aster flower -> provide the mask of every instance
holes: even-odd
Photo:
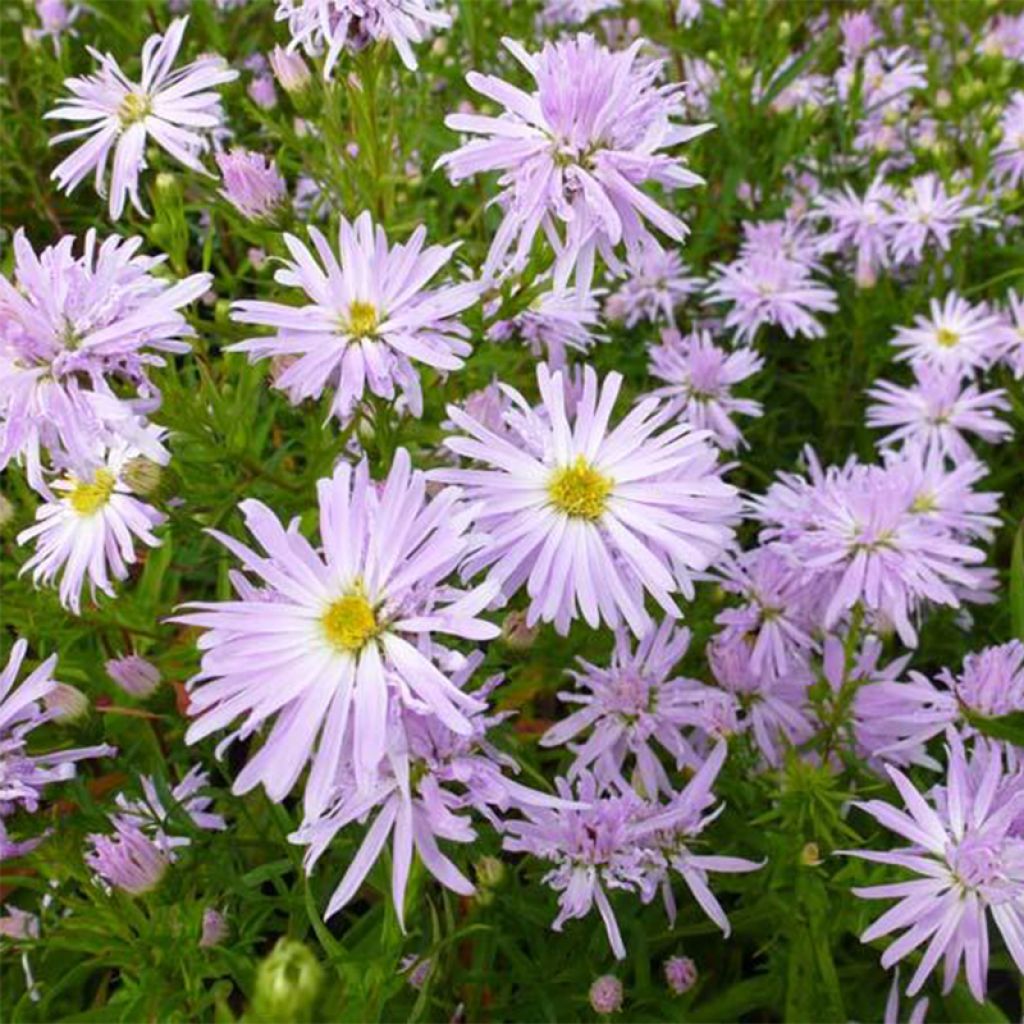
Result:
[[[292,38],[288,51],[301,47],[311,56],[325,55],[323,70],[324,79],[328,81],[343,51],[357,52],[374,42],[386,41],[393,44],[406,68],[414,71],[418,66],[412,44],[422,43],[430,31],[451,26],[451,16],[438,8],[433,0],[278,0],[274,20],[287,22]]]
[[[696,331],[682,338],[676,332],[666,331],[662,335],[662,344],[649,348],[650,375],[666,383],[652,392],[652,396],[665,398],[674,412],[698,429],[710,431],[716,442],[726,451],[733,451],[744,443],[742,435],[731,417],[738,415],[760,417],[763,412],[761,402],[735,397],[731,393],[732,387],[759,372],[764,366],[764,360],[748,347],[730,352],[715,346],[708,331]]]
[[[1007,308],[1004,323],[1007,329],[1006,334],[1007,343],[1002,356],[1004,363],[1013,371],[1015,378],[1019,380],[1024,379],[1024,297],[1019,297],[1015,290],[1011,289],[1007,294]]]
[[[598,341],[604,338],[595,331],[601,321],[597,299],[600,292],[590,292],[580,296],[574,288],[559,292],[551,290],[541,293],[526,310],[511,319],[496,322],[487,333],[490,339],[501,342],[513,337],[518,337],[527,344],[532,355],[539,359],[545,357],[553,368],[562,368],[566,362],[568,349],[585,354]]]
[[[160,685],[161,676],[158,668],[150,662],[134,653],[107,660],[104,666],[109,677],[128,694],[140,699],[145,699],[152,695]]]
[[[687,169],[683,161],[663,151],[707,132],[711,125],[683,126],[673,120],[681,114],[682,100],[678,86],[657,86],[661,61],[640,62],[640,39],[622,52],[611,52],[589,35],[583,34],[547,44],[535,55],[508,38],[502,42],[535,80],[536,90],[529,93],[498,78],[473,72],[466,77],[472,89],[506,109],[500,117],[466,114],[448,115],[445,124],[453,130],[483,136],[442,157],[437,165],[447,167],[453,183],[489,171],[501,171],[499,199],[505,217],[491,245],[483,273],[488,279],[502,269],[512,249],[511,270],[524,268],[536,235],[542,228],[555,250],[554,285],[561,290],[575,271],[578,289],[588,291],[598,251],[614,271],[620,266],[614,250],[623,242],[630,253],[653,240],[646,221],[678,243],[688,231],[684,223],[642,191],[642,186],[653,181],[668,191],[702,184],[702,179]]]
[[[982,55],[1020,61],[1024,60],[1024,14],[1001,13],[996,15],[986,24],[984,32],[976,50]]]
[[[35,0],[34,7],[40,22],[40,29],[29,30],[34,39],[52,38],[55,56],[60,54],[61,39],[64,35],[77,36],[77,30],[73,27],[74,23],[85,8],[77,3],[68,4],[63,0]]]
[[[191,839],[187,836],[171,834],[177,825],[169,809],[165,806],[152,777],[143,775],[138,778],[143,794],[142,799],[129,799],[121,792],[115,800],[116,812],[111,816],[115,824],[140,829],[173,862],[176,850],[191,845]],[[169,791],[176,815],[187,817],[196,829],[208,831],[220,831],[227,827],[223,817],[209,811],[213,799],[200,793],[209,786],[209,775],[197,765],[192,768],[179,783]]]
[[[834,312],[838,309],[835,292],[811,277],[809,268],[805,263],[784,257],[761,254],[748,258],[741,258],[729,264],[714,264],[716,274],[706,292],[709,302],[733,304],[724,321],[726,328],[736,328],[739,341],[751,342],[760,327],[766,325],[779,325],[789,339],[801,335],[812,338],[824,337],[825,329],[813,313]]]
[[[1010,101],[1000,120],[1001,139],[993,154],[991,175],[994,181],[1001,188],[1019,188],[1024,181],[1024,91],[1018,91],[1011,96]]]
[[[1024,788],[1018,783],[1010,799],[1000,803],[994,799],[1005,777],[1003,759],[997,750],[990,756],[982,776],[970,773],[963,745],[957,736],[950,734],[947,749],[948,766],[944,798],[927,801],[898,768],[886,768],[902,799],[905,811],[879,799],[856,804],[888,830],[908,841],[909,845],[890,851],[856,850],[847,853],[869,861],[896,866],[920,876],[912,880],[853,889],[856,895],[866,899],[898,899],[898,903],[881,916],[861,937],[867,943],[905,928],[905,932],[882,954],[882,966],[888,968],[927,943],[906,993],[912,996],[918,992],[941,959],[943,963],[943,992],[950,992],[963,965],[969,990],[978,1002],[984,1002],[989,960],[988,924],[990,915],[1019,971],[1024,972],[1024,838],[1012,834],[1009,828],[1024,802]]]
[[[603,975],[593,981],[588,992],[588,998],[591,1007],[594,1012],[601,1015],[607,1015],[620,1012],[622,1008],[623,998],[623,986],[621,981],[613,975]]]
[[[973,370],[988,368],[998,357],[1011,338],[1009,332],[998,316],[987,311],[984,306],[973,306],[955,292],[949,292],[942,302],[934,298],[930,302],[930,317],[916,316],[913,327],[899,327],[892,344],[902,350],[895,355],[897,360],[921,363],[956,372],[966,376]]]
[[[244,716],[241,725],[219,744],[221,749],[276,717],[273,729],[234,782],[233,792],[242,794],[261,782],[273,801],[283,800],[308,762],[312,766],[305,793],[306,813],[321,811],[332,789],[339,755],[345,744],[353,744],[356,781],[361,789],[371,785],[384,750],[383,726],[392,705],[409,705],[435,715],[457,733],[471,731],[466,714],[480,705],[457,688],[410,639],[425,641],[439,633],[479,640],[497,636],[498,628],[476,617],[495,595],[494,587],[480,587],[462,594],[438,588],[470,550],[473,511],[464,505],[457,490],[449,487],[428,502],[424,474],[412,470],[408,453],[399,449],[382,489],[372,484],[365,460],[355,469],[344,463],[318,486],[322,550],[313,547],[293,524],[287,528],[260,502],[248,499],[240,507],[248,528],[267,554],[263,555],[222,533],[212,532],[260,582],[240,586],[236,601],[194,603],[174,620],[210,631],[200,641],[205,652],[199,674],[191,681],[190,712],[196,719],[185,737],[190,744]]]
[[[976,225],[990,223],[982,216],[983,208],[969,203],[969,194],[966,190],[951,195],[936,174],[932,173],[913,178],[906,194],[896,199],[892,209],[892,247],[894,259],[898,262],[919,262],[923,257],[925,246],[931,244],[944,252],[949,250],[953,233],[968,222]]]
[[[839,26],[842,37],[842,49],[844,61],[848,63],[858,60],[882,37],[869,11],[852,10],[844,13],[839,20]]]
[[[541,739],[541,746],[561,746],[588,732],[588,738],[573,748],[575,759],[569,773],[570,780],[591,769],[600,783],[627,786],[627,772],[634,767],[645,792],[652,797],[661,792],[672,795],[674,788],[656,752],[658,746],[670,754],[680,769],[684,764],[699,765],[699,760],[680,730],[696,723],[688,693],[696,684],[672,673],[685,654],[690,640],[689,630],[677,627],[668,619],[651,631],[633,649],[628,632],[617,630],[611,661],[606,669],[579,658],[580,671],[569,672],[577,690],[558,694],[560,701],[580,707],[549,729]]]
[[[113,834],[92,834],[88,836],[89,847],[84,858],[87,865],[102,882],[133,895],[141,895],[151,891],[159,885],[170,863],[170,857],[140,829],[132,825],[117,823]]]
[[[671,956],[664,962],[663,969],[666,983],[674,995],[682,995],[691,990],[698,980],[698,971],[695,963],[691,958],[683,956]]]
[[[167,258],[137,255],[143,239],[111,236],[99,244],[94,230],[86,232],[80,256],[74,256],[75,237],[69,236],[37,255],[21,229],[14,235],[15,280],[0,277],[0,469],[13,458],[24,460],[31,485],[46,494],[42,470],[43,450],[79,459],[88,457],[96,440],[108,442],[117,437],[131,442],[153,461],[166,461],[166,453],[154,434],[143,429],[140,417],[159,405],[159,394],[147,378],[148,367],[164,365],[160,353],[188,352],[187,338],[195,334],[180,310],[209,289],[213,276],[199,273],[174,284],[151,273]],[[130,399],[120,397],[127,389]]]
[[[648,244],[629,256],[626,281],[606,302],[606,312],[610,317],[623,321],[627,327],[633,327],[643,319],[654,323],[663,322],[675,326],[675,310],[689,296],[699,291],[706,283],[703,278],[689,275],[686,267],[678,253],[672,250],[666,250],[655,244]]]
[[[860,287],[872,287],[876,281],[879,270],[888,268],[892,261],[891,246],[894,229],[891,214],[892,207],[896,199],[896,191],[877,176],[861,198],[847,183],[842,188],[816,196],[813,217],[826,221],[827,228],[817,241],[821,252],[848,253],[852,248],[855,253],[855,280]]]
[[[669,415],[656,399],[645,398],[613,429],[608,425],[623,378],[610,373],[599,388],[597,375],[589,365],[583,369],[583,391],[571,422],[566,410],[563,376],[541,364],[536,372],[543,405],[535,412],[515,390],[506,388],[524,420],[509,425],[521,439],[516,443],[496,434],[455,406],[448,406],[449,417],[467,436],[448,437],[444,443],[454,452],[489,468],[436,470],[437,480],[466,484],[468,496],[480,503],[480,528],[490,536],[489,544],[465,562],[468,576],[490,567],[490,578],[508,598],[525,583],[530,600],[527,623],[553,621],[562,634],[579,614],[594,629],[601,621],[614,628],[624,619],[639,638],[647,632],[651,621],[642,604],[645,589],[671,617],[680,615],[672,593],[692,597],[694,574],[705,571],[733,540],[731,522],[738,509],[736,490],[722,481],[716,455],[705,434],[682,422],[662,430]]]
[[[867,393],[876,402],[867,408],[867,425],[877,428],[894,428],[878,443],[882,446],[895,445],[908,440],[916,441],[927,448],[934,448],[954,461],[972,458],[973,453],[963,433],[972,433],[989,443],[1001,443],[1013,436],[1013,429],[996,415],[1011,408],[1003,389],[982,392],[976,383],[964,384],[959,370],[923,363],[915,367],[916,383],[911,387],[902,387],[887,381],[878,381]]]
[[[418,227],[407,243],[389,247],[383,229],[375,226],[366,211],[352,224],[341,218],[337,257],[326,239],[314,226],[307,229],[324,269],[301,241],[288,233],[283,238],[292,258],[274,277],[279,284],[302,290],[311,302],[298,308],[275,302],[245,300],[232,305],[234,321],[276,328],[271,337],[253,337],[227,347],[229,351],[245,351],[254,359],[287,355],[295,358],[274,383],[295,402],[320,395],[328,386],[337,389],[330,411],[342,421],[347,420],[366,389],[390,402],[398,389],[415,416],[422,412],[422,393],[414,360],[444,371],[459,369],[472,349],[465,339],[469,332],[456,316],[478,301],[479,285],[468,282],[428,290],[424,287],[447,264],[456,246],[424,246],[426,228]]]
[[[237,147],[228,152],[221,152],[216,155],[216,161],[221,172],[224,186],[220,194],[232,204],[244,217],[254,220],[267,220],[273,218],[288,197],[286,184],[273,163],[261,154],[248,151]]]
[[[300,54],[288,51],[279,46],[275,45],[269,56],[269,62],[279,83],[284,90],[291,94],[299,94],[308,87],[311,81],[311,75],[308,67]]]
[[[13,646],[6,665],[0,673],[0,820],[20,807],[32,812],[38,809],[46,785],[74,777],[75,763],[81,760],[114,755],[115,748],[103,745],[44,753],[28,754],[27,747],[29,733],[59,716],[55,708],[46,708],[44,702],[60,685],[52,678],[58,656],[53,655],[30,672],[20,684],[15,685],[27,651],[27,641],[19,638]],[[0,826],[0,858],[12,855],[5,833]]]
[[[124,580],[136,558],[135,541],[150,547],[159,546],[160,541],[152,532],[167,517],[133,495],[125,477],[125,466],[138,454],[137,450],[123,443],[101,451],[53,483],[57,495],[37,507],[35,523],[18,534],[19,545],[35,540],[35,551],[21,569],[22,573],[32,571],[33,583],[48,585],[60,574],[59,595],[62,604],[76,614],[80,613],[82,587],[87,579],[93,600],[97,589],[112,597],[114,593],[111,579]]]
[[[175,19],[164,35],[151,35],[143,46],[141,79],[136,83],[126,76],[113,56],[87,48],[101,68],[93,76],[67,78],[65,85],[72,95],[44,117],[91,124],[55,136],[51,144],[88,137],[87,141],[53,170],[52,176],[68,194],[94,169],[97,192],[104,195],[107,164],[113,154],[109,201],[110,217],[120,219],[127,197],[139,213],[146,215],[139,196],[139,175],[146,166],[145,148],[150,139],[190,169],[206,173],[199,158],[210,145],[203,132],[218,128],[224,120],[219,98],[213,89],[239,77],[220,56],[205,56],[173,72],[171,68],[181,46],[188,18]]]

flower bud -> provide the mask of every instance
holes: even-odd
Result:
[[[12,502],[4,495],[0,493],[0,531],[15,519],[16,509]]]
[[[227,937],[228,931],[227,925],[223,914],[214,908],[209,907],[204,910],[202,919],[201,936],[199,942],[200,948],[208,948],[218,945]]]
[[[667,985],[675,995],[682,995],[692,989],[698,978],[698,973],[695,963],[691,958],[682,956],[672,956],[664,962],[664,972]]]
[[[527,616],[525,611],[514,610],[507,614],[502,624],[501,637],[508,647],[517,651],[525,651],[532,647],[538,634],[539,628],[536,624],[531,626],[526,623]]]
[[[811,867],[815,867],[821,864],[820,850],[818,844],[813,842],[807,842],[801,850],[800,861],[803,866]]]
[[[86,695],[76,687],[62,683],[57,683],[53,689],[43,697],[44,707],[53,714],[53,719],[64,724],[69,724],[80,720],[86,716],[90,709],[90,702]]]
[[[151,663],[138,655],[133,654],[109,660],[105,663],[106,671],[112,680],[130,695],[140,699],[145,699],[153,694],[161,682],[160,671]]]
[[[592,984],[589,991],[589,1003],[596,1014],[605,1015],[619,1012],[622,1006],[623,998],[623,986],[619,979],[611,975],[605,975],[596,979]]]
[[[307,89],[311,83],[312,78],[309,68],[300,54],[289,52],[278,45],[270,53],[270,63],[278,82],[285,91],[290,94],[298,94]]]
[[[158,494],[163,477],[163,466],[144,456],[137,456],[127,461],[123,469],[122,477],[125,482],[134,493],[141,497],[151,497]]]
[[[322,983],[323,970],[312,951],[304,943],[282,937],[267,957],[258,965],[251,1011],[254,1020],[277,1024],[298,1024],[312,1019],[314,1006]]]

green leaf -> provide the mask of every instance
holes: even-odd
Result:
[[[1024,641],[1024,520],[1022,520],[1016,532],[1011,555],[1009,593],[1012,634],[1018,639]]]
[[[1017,746],[1024,747],[1024,710],[997,717],[987,717],[965,710],[965,716],[970,724],[984,735],[997,739],[1007,741]]]

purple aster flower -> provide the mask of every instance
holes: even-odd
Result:
[[[93,600],[97,589],[112,597],[114,593],[111,579],[124,580],[129,576],[129,567],[136,561],[135,540],[152,548],[162,542],[151,532],[165,521],[165,516],[133,494],[125,476],[125,466],[139,451],[123,443],[118,443],[52,483],[57,495],[37,507],[35,523],[18,534],[18,544],[35,541],[35,551],[22,567],[21,573],[32,571],[33,583],[48,585],[60,574],[59,595],[62,604],[76,614],[80,613],[82,587],[87,579]]]
[[[977,52],[986,56],[991,56],[1020,61],[1024,60],[1024,14],[1001,13],[994,16],[988,23],[977,47]]]
[[[691,958],[683,956],[672,956],[665,961],[663,967],[666,983],[674,995],[682,995],[691,990],[697,982],[698,972],[696,965]]]
[[[934,298],[930,302],[930,317],[916,316],[913,327],[899,327],[892,344],[902,350],[895,355],[897,360],[922,363],[967,375],[973,370],[987,368],[1001,356],[1004,347],[1010,343],[1011,334],[997,315],[989,312],[984,305],[973,306],[955,292],[949,292],[942,302]]]
[[[203,913],[201,925],[201,933],[198,945],[202,948],[210,948],[221,944],[228,935],[229,929],[223,913],[215,908],[207,907]]]
[[[828,228],[818,241],[820,251],[826,253],[847,253],[852,249],[855,254],[855,279],[859,287],[872,287],[876,281],[879,270],[890,268],[892,262],[891,247],[894,230],[891,211],[896,199],[896,191],[879,177],[874,179],[862,198],[847,184],[841,189],[815,196],[815,217],[826,222]]]
[[[133,895],[142,895],[156,888],[165,874],[171,858],[138,827],[116,822],[114,834],[92,834],[87,837],[90,847],[85,854],[85,863],[102,882]]]
[[[1013,429],[996,415],[1010,410],[1010,404],[1003,389],[982,392],[976,383],[964,384],[959,369],[922,363],[914,366],[916,381],[913,387],[901,387],[888,381],[878,381],[867,393],[876,400],[867,410],[867,425],[877,428],[895,428],[877,443],[884,447],[912,441],[937,450],[956,462],[973,457],[972,450],[963,435],[969,431],[989,443],[1000,443],[1013,436]]]
[[[13,281],[0,276],[0,469],[13,458],[24,460],[31,485],[46,494],[42,473],[42,450],[80,459],[90,456],[94,442],[120,437],[132,442],[153,461],[166,461],[165,449],[140,427],[140,416],[159,406],[159,394],[147,378],[148,367],[164,365],[160,353],[188,352],[187,338],[195,334],[180,310],[208,290],[213,276],[199,273],[174,284],[152,273],[166,258],[136,255],[143,239],[112,236],[99,245],[92,229],[84,237],[81,255],[73,256],[75,238],[69,235],[37,255],[21,230],[14,237],[15,272]]]
[[[663,151],[701,135],[712,125],[684,126],[672,120],[683,112],[680,86],[656,84],[662,69],[662,61],[639,62],[642,39],[620,52],[611,52],[587,33],[545,44],[539,54],[529,54],[519,43],[505,38],[504,45],[535,79],[536,91],[529,93],[496,77],[472,72],[466,78],[472,88],[505,109],[500,117],[466,114],[448,115],[445,124],[453,130],[481,136],[439,159],[455,183],[489,171],[502,171],[500,201],[505,217],[493,241],[483,272],[488,279],[501,270],[514,245],[511,269],[520,271],[525,265],[537,233],[543,228],[555,251],[554,285],[563,289],[575,270],[578,289],[589,291],[596,253],[616,272],[620,266],[614,250],[623,242],[630,253],[653,240],[646,221],[679,243],[688,231],[684,222],[646,195],[641,186],[653,181],[668,191],[702,184],[703,179],[688,170],[682,160]]]
[[[1003,361],[1009,366],[1017,380],[1024,379],[1024,297],[1019,297],[1015,290],[1011,289],[1007,294],[1007,307],[1005,321],[1007,342],[1002,357]]]
[[[735,328],[740,341],[751,342],[762,325],[778,325],[790,339],[799,335],[814,338],[825,336],[825,329],[813,313],[836,312],[836,292],[811,277],[810,270],[805,263],[777,255],[759,254],[748,258],[742,257],[729,264],[714,264],[716,275],[707,289],[708,302],[733,304],[724,321],[726,328]]]
[[[67,4],[65,0],[35,0],[35,10],[40,22],[40,29],[29,30],[34,39],[52,38],[55,55],[59,56],[62,35],[77,36],[77,32],[73,25],[85,8],[77,3]]]
[[[268,220],[273,218],[287,200],[287,185],[274,164],[261,154],[234,147],[230,152],[221,152],[216,155],[216,161],[221,172],[224,186],[220,194],[226,199],[246,218],[254,220]]]
[[[107,660],[104,667],[110,678],[127,693],[139,699],[145,699],[152,695],[160,685],[161,675],[158,668],[150,662],[134,653]]]
[[[261,109],[266,110],[273,109],[277,104],[277,95],[273,77],[268,74],[260,74],[253,77],[247,88],[247,94],[254,104]]]
[[[731,417],[738,415],[761,417],[762,403],[732,396],[732,387],[759,372],[764,366],[764,360],[748,347],[730,352],[715,346],[708,331],[696,331],[684,337],[673,331],[664,331],[660,345],[649,347],[650,375],[666,383],[652,392],[652,396],[665,398],[674,412],[698,429],[710,431],[714,439],[724,450],[733,451],[744,443],[742,435]]]
[[[391,402],[398,387],[414,416],[422,412],[422,393],[414,360],[444,371],[459,369],[472,348],[466,340],[470,332],[456,317],[479,299],[479,285],[468,281],[427,291],[426,284],[447,264],[456,246],[424,246],[426,228],[418,227],[407,243],[389,247],[383,229],[375,226],[366,211],[352,225],[342,217],[339,232],[339,257],[332,251],[326,238],[314,226],[307,229],[324,269],[300,240],[287,233],[283,239],[293,259],[274,275],[277,283],[302,290],[311,301],[299,308],[275,302],[245,300],[232,305],[234,321],[277,328],[271,337],[253,337],[227,347],[229,351],[245,351],[253,358],[297,356],[274,383],[295,402],[321,395],[328,386],[336,389],[331,412],[345,422],[366,390]]]
[[[634,767],[645,792],[652,797],[675,792],[656,750],[659,746],[671,755],[678,767],[699,765],[700,760],[682,733],[682,728],[696,723],[690,693],[697,684],[672,673],[685,654],[690,640],[689,629],[679,628],[668,618],[657,629],[653,629],[633,648],[628,632],[616,630],[615,646],[607,669],[580,658],[580,671],[569,671],[577,691],[558,693],[560,701],[580,707],[545,732],[540,745],[549,747],[567,744],[584,733],[589,733],[585,741],[571,748],[576,756],[569,773],[570,780],[591,769],[602,785],[614,784],[625,789],[629,773]]]
[[[278,0],[275,21],[287,21],[292,38],[288,51],[301,47],[312,57],[326,53],[323,70],[325,80],[329,79],[343,51],[357,52],[374,42],[385,41],[393,44],[406,68],[414,70],[418,67],[412,44],[422,43],[430,31],[451,26],[451,16],[438,8],[433,0]]]
[[[107,164],[113,152],[109,202],[110,217],[117,220],[122,214],[127,197],[141,214],[146,215],[139,197],[139,174],[146,166],[145,148],[149,138],[188,168],[206,173],[199,158],[210,146],[203,133],[220,127],[224,118],[215,87],[239,77],[220,56],[204,56],[172,73],[172,65],[179,52],[188,18],[174,20],[164,35],[151,35],[143,46],[141,79],[137,83],[127,78],[113,56],[88,49],[101,68],[95,75],[67,79],[65,84],[72,96],[44,117],[91,124],[55,136],[51,144],[88,137],[85,142],[53,171],[52,176],[68,194],[94,169],[97,191],[104,195]]]
[[[46,785],[74,777],[76,761],[115,755],[116,749],[106,745],[30,754],[27,749],[29,733],[59,716],[54,708],[46,709],[44,701],[59,685],[53,678],[58,656],[53,655],[34,669],[20,684],[15,685],[27,650],[27,642],[20,638],[14,644],[6,665],[0,673],[0,859],[23,852],[35,845],[35,840],[16,845],[9,840],[2,819],[20,807],[32,813],[38,809]]]
[[[140,776],[138,780],[143,792],[143,799],[129,799],[122,793],[116,797],[116,811],[111,817],[115,825],[138,829],[145,833],[172,863],[175,858],[175,850],[192,844],[188,836],[170,834],[169,830],[176,828],[176,823],[161,798],[152,777]],[[192,768],[170,792],[174,810],[189,819],[194,827],[201,830],[221,831],[227,827],[223,816],[208,811],[213,799],[200,793],[209,786],[209,775],[197,765]]]
[[[663,249],[654,242],[629,255],[626,280],[615,294],[606,301],[606,314],[614,319],[622,320],[627,327],[633,327],[643,319],[654,323],[663,322],[675,326],[675,311],[687,297],[700,291],[706,283],[703,278],[689,275],[686,266],[676,251]]]
[[[908,841],[908,846],[889,851],[858,850],[847,853],[869,861],[896,866],[920,876],[912,880],[853,889],[856,895],[866,899],[898,899],[898,903],[881,916],[861,937],[867,943],[899,930],[905,931],[883,954],[881,964],[887,969],[923,945],[925,950],[906,991],[911,997],[918,992],[941,959],[943,963],[943,992],[950,992],[963,965],[969,989],[978,1002],[984,1002],[989,960],[988,918],[992,917],[1018,970],[1024,972],[1024,838],[1010,832],[1014,818],[1024,804],[1024,785],[1018,777],[1012,796],[1002,801],[995,799],[1004,777],[1003,757],[994,751],[980,777],[970,772],[961,740],[951,733],[947,748],[948,767],[944,794],[929,803],[899,769],[886,768],[901,797],[906,811],[878,799],[856,804],[888,830]]]
[[[509,423],[520,439],[511,441],[490,430],[455,406],[448,406],[449,417],[467,436],[448,437],[444,443],[454,452],[489,468],[436,470],[436,479],[466,485],[469,497],[480,505],[480,528],[489,535],[489,543],[467,560],[464,570],[469,576],[486,568],[508,598],[525,583],[530,600],[528,623],[553,621],[562,634],[579,614],[594,629],[601,621],[615,628],[624,619],[639,638],[649,630],[651,620],[643,606],[643,592],[648,591],[671,617],[681,614],[671,594],[693,595],[694,574],[706,571],[732,541],[738,502],[735,490],[722,480],[716,453],[706,436],[682,422],[663,429],[670,414],[657,399],[644,398],[614,429],[608,425],[623,378],[610,373],[600,387],[596,373],[588,365],[583,372],[583,391],[572,419],[567,415],[563,376],[541,364],[536,372],[543,405],[534,411],[517,391],[505,388],[523,416],[523,423]]]
[[[566,363],[568,350],[586,354],[596,341],[605,339],[595,331],[601,320],[595,292],[578,295],[576,289],[571,288],[561,292],[547,291],[538,296],[525,311],[511,319],[496,322],[488,332],[488,338],[500,342],[516,336],[527,344],[532,355],[540,359],[545,358],[554,369],[561,369]]]
[[[602,1015],[608,1015],[621,1012],[623,1001],[623,986],[621,981],[613,975],[604,975],[595,979],[591,985],[588,993],[588,997],[591,1007],[595,1013]]]
[[[928,88],[927,67],[912,55],[906,46],[893,49],[876,49],[865,53],[862,60],[848,61],[836,72],[837,93],[842,101],[847,101],[859,74],[862,108],[870,115],[880,117],[890,110],[903,111],[910,105],[915,90]]]
[[[931,173],[913,178],[907,193],[894,201],[892,212],[892,247],[894,259],[898,262],[921,262],[926,245],[932,244],[945,253],[950,249],[952,233],[969,223],[975,225],[991,223],[981,216],[984,212],[982,207],[970,204],[967,190],[951,195],[935,173]]]
[[[301,55],[286,50],[276,45],[270,54],[269,61],[278,82],[287,93],[294,94],[303,92],[309,85],[311,81],[311,75],[308,67]]]
[[[282,801],[307,763],[312,765],[304,796],[308,815],[322,810],[332,789],[341,750],[351,743],[358,787],[370,785],[384,752],[384,727],[390,706],[406,704],[433,714],[458,733],[471,731],[466,714],[480,704],[457,688],[415,644],[438,633],[478,640],[496,637],[499,629],[476,616],[496,596],[493,585],[463,593],[439,588],[470,550],[473,510],[464,505],[458,490],[449,487],[428,501],[423,473],[413,471],[407,451],[399,449],[383,487],[373,484],[365,460],[355,469],[345,463],[319,485],[321,550],[298,533],[297,522],[285,529],[275,515],[259,501],[247,500],[240,507],[248,528],[265,552],[264,556],[224,534],[212,532],[260,582],[261,591],[241,589],[235,601],[195,603],[175,620],[209,630],[200,643],[205,653],[200,671],[191,683],[190,713],[196,718],[186,737],[190,744],[244,716],[241,725],[220,744],[220,751],[238,737],[248,737],[270,718],[277,718],[263,745],[235,780],[233,791],[242,794],[261,782],[271,800]]]
[[[849,10],[839,18],[839,26],[842,37],[842,50],[845,62],[849,63],[859,59],[881,39],[881,33],[875,24],[869,11]]]

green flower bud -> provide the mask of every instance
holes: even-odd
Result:
[[[250,1019],[268,1024],[298,1024],[312,1020],[314,1007],[323,979],[323,970],[312,951],[304,943],[282,937],[267,957],[258,966]]]
[[[136,456],[128,461],[125,465],[122,474],[124,480],[133,492],[140,497],[150,497],[155,495],[159,492],[164,473],[163,468],[157,463],[144,456]]]
[[[0,493],[0,531],[14,520],[16,511],[15,507],[11,501],[4,495]]]
[[[57,683],[54,689],[49,692],[42,700],[47,711],[52,712],[55,720],[64,724],[70,724],[80,720],[88,715],[90,708],[90,702],[86,695],[76,687],[62,683]]]

